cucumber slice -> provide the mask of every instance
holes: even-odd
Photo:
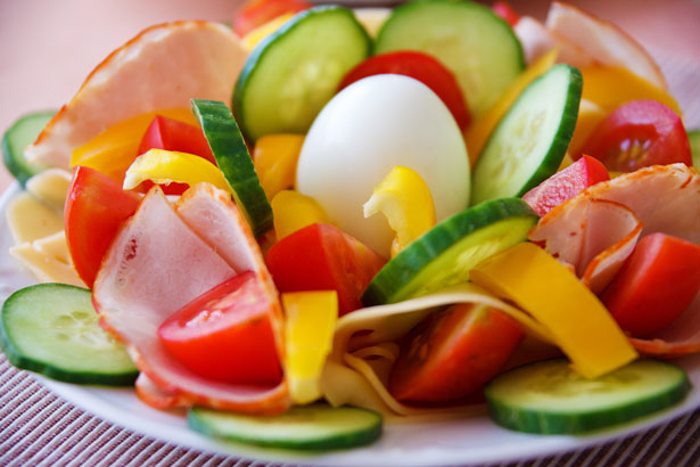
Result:
[[[468,280],[470,270],[484,259],[525,240],[529,231],[535,224],[538,218],[525,202],[515,197],[490,201],[463,211],[446,219],[409,245],[383,267],[369,285],[363,296],[363,302],[367,305],[373,305],[398,302]]]
[[[566,152],[576,124],[582,86],[582,77],[577,69],[564,64],[556,65],[526,88],[497,126],[479,157],[473,174],[472,193],[472,203],[478,203],[490,199],[512,196],[520,196],[556,172]]]
[[[694,167],[700,170],[700,129],[696,129],[694,130],[689,130],[687,134],[688,134],[692,158],[693,163]]]
[[[287,413],[275,416],[253,416],[202,408],[192,408],[188,414],[188,424],[194,430],[208,436],[261,446],[300,450],[323,450],[348,448],[368,444],[379,438],[382,430],[382,417],[377,413],[363,409],[351,407],[340,407],[334,408],[324,404],[292,407]]]
[[[491,415],[495,422],[509,429],[531,433],[552,434],[581,433],[629,421],[671,406],[683,399],[691,387],[684,370],[674,365],[654,360],[639,360],[599,378],[588,380],[573,371],[568,361],[558,359],[528,365],[500,375],[486,387],[485,393]]]
[[[45,283],[27,287],[16,291],[5,301],[0,318],[0,343],[10,362],[16,367],[37,372],[53,379],[82,384],[96,384],[122,386],[132,385],[138,373],[124,348],[100,327],[97,314],[92,305],[90,290],[64,284]]]
[[[198,99],[192,99],[193,111],[198,120],[218,165],[225,177],[234,194],[235,200],[246,216],[256,237],[263,234],[272,228],[272,209],[258,177],[244,140],[237,123],[228,107],[222,102]]]
[[[490,108],[524,68],[524,60],[522,46],[509,25],[485,6],[469,1],[439,0],[425,0],[410,2],[395,8],[381,29],[376,40],[375,54],[409,49],[422,51],[434,56],[453,72],[464,94],[470,111],[478,117]]]
[[[348,71],[367,57],[370,51],[371,41],[367,33],[349,9],[335,6],[322,6],[313,8],[299,14],[262,42],[250,55],[238,79],[233,96],[233,109],[247,138],[254,140],[265,134],[280,133],[306,133],[314,119],[323,107],[334,95],[341,80]]]
[[[34,142],[39,134],[54,115],[55,111],[43,111],[28,114],[15,121],[9,129],[5,132],[2,142],[3,160],[5,165],[8,170],[23,187],[28,179],[42,171],[45,168],[29,162],[25,159],[24,152],[27,147]]]

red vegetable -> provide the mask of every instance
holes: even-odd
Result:
[[[584,155],[579,160],[545,180],[540,184],[523,195],[523,199],[538,215],[543,216],[553,208],[563,203],[588,187],[602,181],[609,180],[609,175],[604,165],[597,159]]]
[[[103,257],[123,223],[134,214],[140,203],[140,198],[137,194],[123,190],[121,185],[108,176],[88,167],[78,166],[73,177],[67,196],[64,215],[66,239],[73,263],[78,274],[88,287],[92,287]]]
[[[513,27],[519,22],[520,16],[507,1],[497,1],[492,5],[492,10],[499,16],[509,23]]]
[[[234,31],[241,37],[242,37],[251,31],[273,19],[286,13],[295,13],[312,7],[313,5],[303,0],[251,0],[242,7],[235,16],[232,23]]]
[[[604,119],[594,130],[581,149],[581,153],[595,157],[602,161],[610,171],[631,172],[643,167],[681,162],[692,167],[692,161],[688,137],[680,117],[665,105],[653,100],[639,100],[629,102],[619,107]]]
[[[499,372],[523,337],[521,326],[508,316],[495,309],[467,304],[459,304],[430,316],[426,322],[420,324],[407,336],[391,375],[389,389],[392,395],[400,401],[413,402],[445,402],[461,399],[480,388]]]
[[[282,372],[272,327],[270,309],[272,304],[254,272],[244,272],[208,291],[176,312],[159,327],[158,334],[161,342],[169,354],[193,372],[206,378],[227,383],[259,385],[276,384],[282,380]]]
[[[381,74],[398,74],[408,76],[420,81],[427,86],[443,101],[450,111],[461,129],[465,129],[470,124],[470,116],[466,103],[465,97],[461,91],[454,75],[443,64],[433,57],[424,53],[413,51],[399,51],[373,56],[362,62],[350,71],[344,78],[338,88],[342,89],[359,80],[371,76]]]
[[[282,239],[270,248],[266,257],[266,263],[280,292],[287,292],[321,290],[334,290],[338,293],[339,316],[362,307],[361,296],[370,281],[383,265],[385,260],[365,245],[336,227],[328,224],[312,224]]]
[[[151,149],[160,149],[183,152],[197,155],[206,159],[216,165],[216,160],[202,131],[199,127],[162,116],[156,116],[151,123],[143,136],[137,154],[142,154]],[[188,184],[176,183],[162,186],[163,191],[167,194],[181,195],[188,188]],[[144,182],[141,187],[145,193],[154,184],[150,182]]]
[[[614,279],[602,295],[602,300],[622,329],[635,337],[648,337],[668,326],[689,306],[700,289],[700,245],[665,234],[655,233],[643,237]]]

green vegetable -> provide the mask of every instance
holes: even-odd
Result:
[[[32,163],[26,160],[24,153],[25,149],[36,140],[39,134],[54,115],[55,111],[44,111],[27,114],[21,117],[12,124],[12,125],[4,134],[2,142],[3,160],[6,167],[23,187],[27,180],[43,170],[43,167]]]

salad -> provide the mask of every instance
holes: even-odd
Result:
[[[511,430],[543,434],[586,433],[650,414],[681,402],[691,387],[686,373],[668,359],[700,352],[700,175],[693,165],[699,134],[685,128],[680,109],[655,61],[631,38],[612,24],[564,3],[553,3],[545,23],[517,13],[502,1],[490,8],[465,0],[416,0],[389,10],[353,10],[333,5],[313,6],[302,0],[253,0],[240,11],[230,27],[205,21],[180,21],[149,27],[106,58],[88,77],[74,98],[56,113],[35,113],[19,119],[3,139],[4,163],[24,189],[5,211],[15,242],[9,253],[35,275],[39,284],[16,291],[4,302],[0,319],[0,344],[13,365],[76,384],[132,386],[141,402],[161,410],[186,409],[189,427],[207,436],[270,447],[312,451],[348,448],[376,441],[386,422],[411,416],[464,417],[485,401],[494,422]]]

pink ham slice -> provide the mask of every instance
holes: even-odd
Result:
[[[530,240],[544,246],[546,250],[563,261],[571,264],[584,281],[596,292],[603,290],[633,249],[638,239],[647,233],[662,232],[700,244],[700,175],[696,169],[680,164],[648,167],[592,186],[567,202],[555,208],[542,218],[530,234]],[[653,339],[632,339],[632,343],[642,353],[671,356],[700,352],[700,299],[696,298],[692,306],[668,328]],[[624,207],[628,212],[626,221],[622,210],[615,208],[606,212],[592,207],[603,203]],[[598,213],[591,218],[592,208]]]
[[[235,270],[219,252],[197,234],[185,223],[158,188],[153,188],[144,199],[138,211],[118,235],[104,260],[93,289],[93,299],[104,326],[125,343],[138,368],[145,375],[138,387],[138,391],[145,401],[154,400],[177,406],[203,405],[216,408],[254,413],[279,413],[289,406],[286,384],[268,387],[233,385],[211,381],[193,374],[171,358],[161,346],[157,337],[157,329],[166,318],[193,299],[236,274]],[[215,240],[224,242],[221,250],[246,249],[247,245],[241,245],[240,238],[246,235],[239,226],[226,235],[218,232]],[[209,205],[199,199],[200,207],[190,205],[192,217],[203,216],[204,206],[216,211],[213,205],[220,202],[219,196],[211,196]],[[207,227],[213,230],[223,229],[224,225],[214,216]],[[207,196],[204,191],[196,191],[197,196]],[[273,313],[281,317],[279,309]]]

